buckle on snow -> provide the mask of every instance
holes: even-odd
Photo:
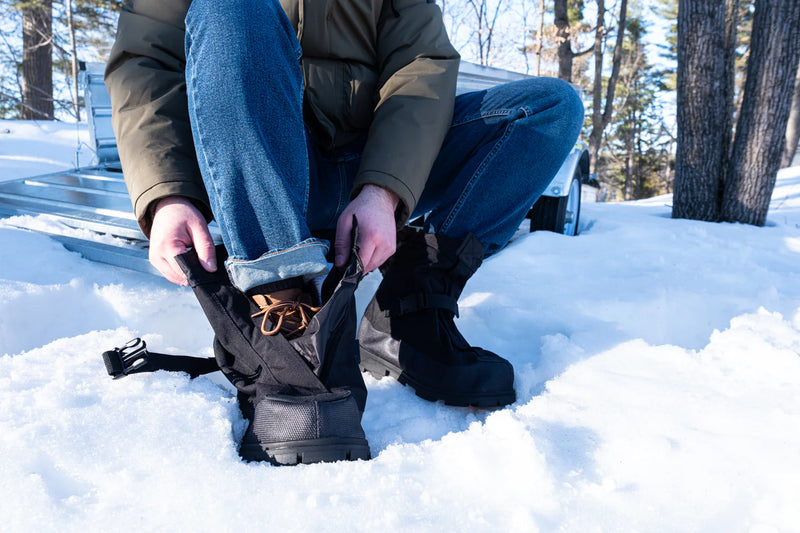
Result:
[[[107,351],[102,354],[106,369],[109,375],[116,379],[123,377],[138,370],[149,362],[149,354],[146,348],[146,343],[140,338],[135,338],[130,341],[121,347]]]

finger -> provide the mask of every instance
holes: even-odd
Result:
[[[186,285],[187,282],[185,277],[179,277],[173,268],[164,257],[158,257],[150,256],[150,263],[169,281],[178,285]]]
[[[188,286],[188,281],[185,275],[178,265],[175,259],[175,256],[172,256],[165,259],[170,268],[173,274],[173,276],[177,281],[173,282],[183,286]],[[179,255],[185,252],[185,249],[184,252],[180,252],[174,255]]]
[[[367,238],[360,238],[359,241],[360,246],[358,252],[364,267],[365,274],[366,273],[370,272],[377,266],[373,264],[374,260],[374,256],[376,249],[374,241],[374,238],[365,237]]]
[[[371,261],[371,270],[379,267],[384,264],[387,259],[393,255],[395,250],[394,246],[383,246],[375,251],[372,256]]]
[[[217,269],[216,250],[211,236],[207,226],[204,222],[195,222],[189,224],[189,234],[201,264],[206,271],[214,273]]]
[[[335,254],[334,261],[335,266],[340,267],[344,267],[349,257],[351,246],[352,216],[345,212],[338,219],[334,247]]]
[[[170,244],[163,243],[151,249],[151,261],[158,270],[170,281],[176,284],[186,286],[188,283],[185,275],[175,260],[175,256],[186,252],[186,245],[177,241]],[[156,257],[154,262],[152,258],[153,254]]]

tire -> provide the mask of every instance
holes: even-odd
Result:
[[[530,231],[536,231],[543,230],[573,236],[578,234],[581,200],[581,174],[577,168],[571,182],[568,197],[555,197],[541,196],[527,215],[530,220]]]

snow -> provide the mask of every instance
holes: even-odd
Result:
[[[47,173],[91,164],[94,150],[88,145],[89,134],[86,122],[69,124],[46,121],[18,121],[0,120],[0,181]]]
[[[518,401],[508,408],[487,412],[426,402],[392,379],[368,380],[369,398],[363,424],[374,455],[372,461],[283,467],[241,463],[235,449],[244,428],[231,388],[219,374],[197,379],[163,372],[110,380],[99,354],[140,335],[157,351],[209,356],[212,333],[190,291],[154,277],[89,262],[44,236],[0,225],[0,511],[3,531],[239,531],[243,530],[330,531],[553,531],[797,531],[800,526],[800,264],[800,166],[780,172],[766,228],[670,219],[669,196],[625,204],[585,204],[578,238],[539,232],[522,236],[481,268],[463,291],[459,326],[470,341],[501,353],[515,365]],[[1,121],[0,132],[0,179],[72,166],[75,127]],[[358,305],[363,310],[380,279],[371,273],[358,289]]]

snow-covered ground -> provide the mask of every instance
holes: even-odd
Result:
[[[211,331],[190,291],[149,276],[89,262],[44,236],[0,226],[0,531],[444,531],[800,531],[800,196],[800,167],[781,172],[766,228],[671,220],[668,197],[630,203],[586,205],[577,239],[543,232],[523,236],[483,266],[469,283],[460,302],[459,326],[469,340],[508,357],[516,368],[518,402],[508,408],[490,412],[427,403],[391,379],[368,380],[369,398],[363,423],[374,455],[373,461],[286,467],[241,463],[235,449],[244,426],[230,389],[219,375],[191,380],[182,374],[141,374],[113,382],[106,373],[100,353],[140,335],[157,351],[210,355]],[[67,166],[74,160],[74,128],[36,135],[27,123],[0,122],[0,179]],[[362,309],[380,280],[372,273],[359,288],[358,301]]]
[[[37,174],[47,173],[92,164],[93,151],[89,144],[89,133],[86,123],[70,124],[45,121],[16,121],[0,120],[0,181],[25,177]]]

